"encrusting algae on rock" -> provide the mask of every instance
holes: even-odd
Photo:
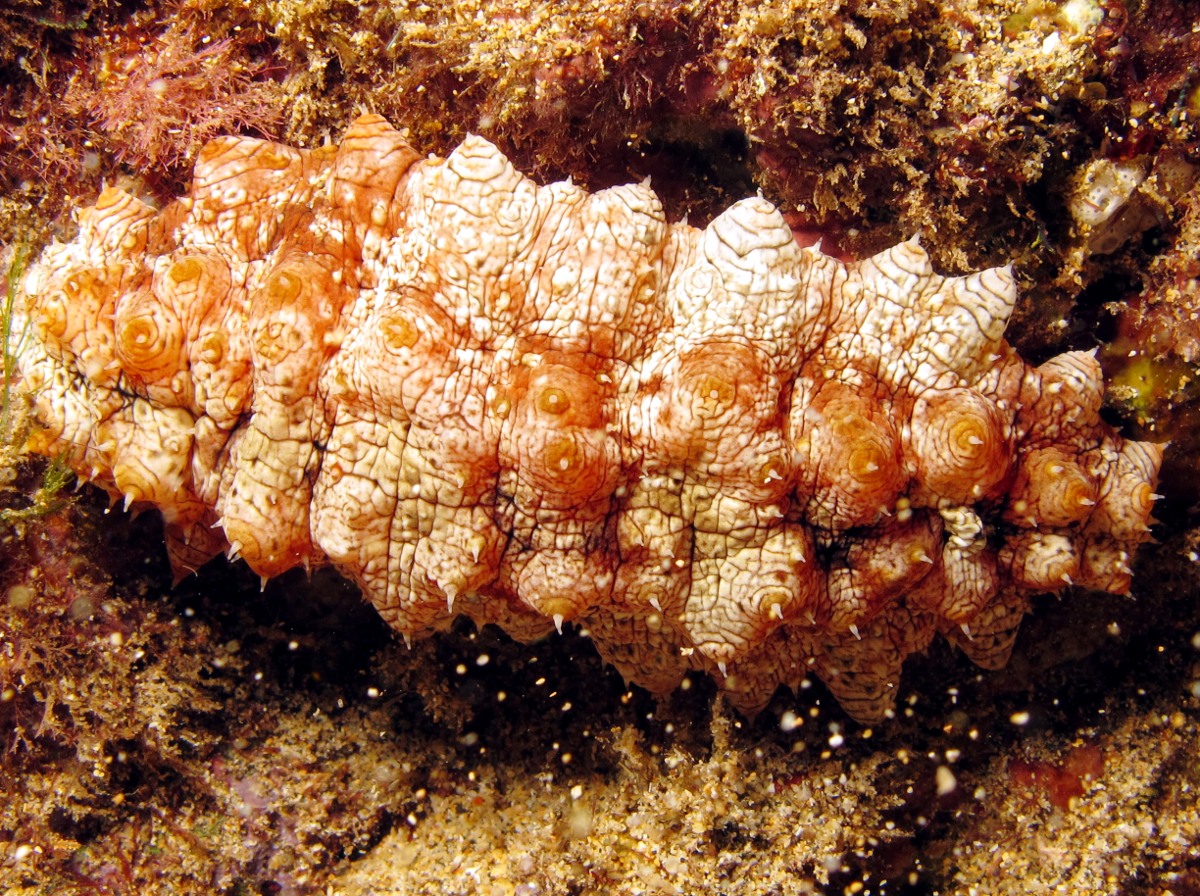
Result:
[[[646,183],[591,194],[566,182],[539,188],[484,139],[471,137],[446,159],[424,159],[379,116],[363,116],[337,146],[311,152],[244,137],[216,139],[200,155],[190,193],[159,212],[115,189],[80,214],[76,239],[49,247],[23,283],[31,342],[22,349],[20,374],[42,427],[29,447],[56,456],[127,504],[161,509],[173,567],[180,576],[225,551],[265,577],[330,563],[353,580],[406,640],[444,627],[460,613],[527,641],[574,620],[629,681],[665,693],[692,668],[710,672],[743,711],[762,709],[777,687],[817,674],[856,719],[877,720],[891,709],[902,661],[941,632],[982,667],[1003,666],[1032,595],[1078,586],[1127,593],[1132,555],[1147,536],[1162,446],[1123,439],[1098,417],[1104,385],[1094,356],[1073,351],[1031,368],[1002,338],[1017,292],[1007,268],[952,279],[938,276],[915,240],[850,265],[798,244],[777,209],[761,198],[739,201],[702,230],[670,222]]]

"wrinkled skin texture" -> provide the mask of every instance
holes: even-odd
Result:
[[[915,240],[849,266],[797,243],[777,210],[762,198],[738,202],[703,230],[668,222],[646,183],[589,194],[565,182],[538,188],[483,139],[471,137],[447,159],[423,159],[380,117],[356,121],[339,146],[310,152],[250,139],[219,138],[202,151],[190,194],[159,212],[114,189],[81,214],[77,239],[49,247],[25,279],[29,339],[19,358],[42,427],[30,447],[57,456],[128,504],[162,510],[172,565],[181,576],[224,550],[266,577],[329,562],[355,580],[391,625],[409,639],[443,627],[458,613],[532,640],[574,619],[628,679],[659,693],[673,688],[689,668],[707,669],[746,712],[763,708],[776,688],[818,674],[854,718],[876,720],[891,708],[902,661],[941,632],[985,668],[1004,664],[1032,595],[1077,586],[1126,593],[1132,555],[1147,534],[1161,447],[1122,439],[1100,420],[1101,373],[1091,354],[1067,353],[1033,369],[1001,339],[1016,293],[1007,269],[943,279]]]

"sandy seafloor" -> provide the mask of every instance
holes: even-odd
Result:
[[[960,271],[1012,259],[1023,294],[1009,337],[1034,360],[1067,348],[1099,348],[1111,383],[1105,414],[1131,436],[1170,439],[1156,538],[1139,556],[1131,598],[1075,592],[1038,601],[1006,670],[982,673],[941,642],[905,667],[897,718],[867,729],[850,721],[816,681],[748,721],[726,707],[702,675],[662,703],[624,685],[577,631],[526,647],[468,625],[406,649],[336,575],[290,573],[265,588],[243,567],[218,561],[172,588],[155,513],[125,514],[87,487],[27,514],[46,469],[4,443],[0,586],[0,890],[6,893],[655,894],[937,893],[1200,894],[1200,624],[1194,396],[1200,204],[1197,198],[1200,20],[1186,4],[1121,2],[675,3],[227,3],[185,0],[174,4],[14,3],[0,11],[0,231],[6,262],[71,228],[70,210],[112,182],[159,202],[179,191],[202,140],[229,129],[318,146],[364,109],[387,114],[427,150],[445,152],[468,130],[482,131],[541,181],[569,175],[591,187],[651,176],[671,215],[700,221],[755,188],[791,212],[794,225],[853,257],[919,232],[941,270]],[[1085,211],[1099,199],[1113,204],[1107,219]]]

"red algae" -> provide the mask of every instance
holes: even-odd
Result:
[[[1009,765],[1009,772],[1013,785],[1029,792],[1031,798],[1036,801],[1043,796],[1056,810],[1065,811],[1075,809],[1078,801],[1103,774],[1105,766],[1105,755],[1096,745],[1080,744],[1070,747],[1058,760],[1029,760],[1013,759]]]

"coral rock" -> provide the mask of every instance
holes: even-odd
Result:
[[[1079,585],[1124,593],[1136,547],[1146,537],[1161,448],[1123,440],[1097,417],[1103,385],[1093,356],[1074,352],[1030,368],[1002,339],[1016,289],[1005,267],[954,279],[936,275],[916,240],[850,265],[798,245],[777,209],[759,197],[738,202],[702,230],[670,222],[646,183],[590,194],[566,182],[539,188],[484,139],[470,137],[446,159],[422,159],[380,117],[359,118],[338,146],[309,152],[251,139],[219,138],[201,153],[190,193],[159,212],[114,189],[80,214],[77,238],[48,248],[24,281],[29,339],[19,365],[42,425],[30,447],[57,456],[121,500],[162,510],[172,565],[180,575],[224,551],[265,577],[329,562],[351,578],[406,639],[438,629],[459,613],[530,640],[574,620],[628,679],[660,693],[692,669],[707,669],[748,712],[815,671],[857,719],[877,719],[892,706],[902,661],[941,631],[984,667],[1003,665],[1032,594]]]

